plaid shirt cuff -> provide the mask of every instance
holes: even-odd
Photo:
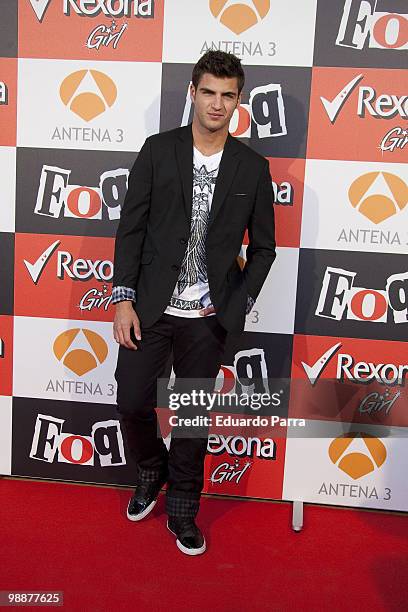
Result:
[[[250,313],[252,309],[254,304],[255,304],[255,300],[252,297],[248,295],[247,298],[247,303],[246,314],[248,314]]]
[[[202,305],[203,308],[213,307],[212,303],[209,290],[208,292],[207,290],[206,294],[203,295],[200,301]]]
[[[127,300],[136,301],[136,293],[134,289],[127,287],[121,286],[117,286],[112,289],[112,303],[115,304],[119,302]]]

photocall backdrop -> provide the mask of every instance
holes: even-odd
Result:
[[[280,426],[272,437],[212,434],[208,443],[205,492],[408,511],[408,466],[406,381],[408,369],[408,164],[408,8],[406,0],[114,0],[2,0],[0,11],[0,220],[1,242],[0,283],[0,474],[96,483],[133,484],[135,474],[118,421],[114,372],[118,348],[111,333],[114,308],[111,303],[114,239],[126,190],[129,171],[147,135],[187,124],[193,115],[188,93],[192,67],[202,53],[211,48],[233,52],[242,59],[247,74],[242,103],[231,121],[230,132],[269,159],[276,201],[277,258],[241,338],[231,338],[217,382],[232,391],[243,374],[290,380],[290,393],[280,407],[281,418],[305,418],[304,435]]]

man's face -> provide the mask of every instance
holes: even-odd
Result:
[[[191,99],[195,106],[194,113],[194,120],[198,121],[201,126],[211,132],[215,132],[228,126],[233,113],[240,101],[240,95],[238,95],[238,81],[237,77],[229,78],[220,78],[208,73],[204,73],[198,84],[197,89],[192,84],[190,88]]]

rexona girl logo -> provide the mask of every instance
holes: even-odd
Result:
[[[96,368],[105,361],[108,353],[108,347],[105,341],[100,335],[93,331],[85,328],[74,328],[63,332],[54,340],[53,350],[56,357],[65,366],[78,376],[82,376]]]
[[[395,175],[387,172],[370,172],[359,177],[350,185],[349,194],[350,203],[363,215],[376,224],[378,224],[400,212],[404,209],[408,202],[408,186],[402,179]]]
[[[116,100],[117,96],[117,89],[115,84],[111,78],[102,72],[95,70],[88,70],[84,69],[72,73],[65,78],[60,87],[60,96],[62,101],[70,110],[83,119],[88,122],[105,112],[107,108],[112,106]]]
[[[252,27],[264,19],[270,9],[270,0],[210,0],[210,9],[212,14],[224,25],[233,32],[238,35]]]
[[[372,472],[383,465],[386,459],[387,455],[386,449],[381,440],[369,434],[360,432],[346,434],[338,437],[332,441],[329,447],[328,453],[331,460],[338,468],[356,480]]]

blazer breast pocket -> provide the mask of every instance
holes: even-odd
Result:
[[[228,225],[238,230],[244,230],[251,214],[252,208],[252,199],[249,194],[242,192],[233,192],[228,194],[226,199],[227,209],[226,213],[228,218]]]
[[[235,191],[227,194],[227,198],[233,198],[242,202],[246,202],[248,200],[249,196],[249,194],[245,192],[235,192]]]
[[[242,192],[233,192],[226,195],[226,200],[229,206],[239,211],[247,211],[251,209],[252,205],[252,198],[250,194]]]

